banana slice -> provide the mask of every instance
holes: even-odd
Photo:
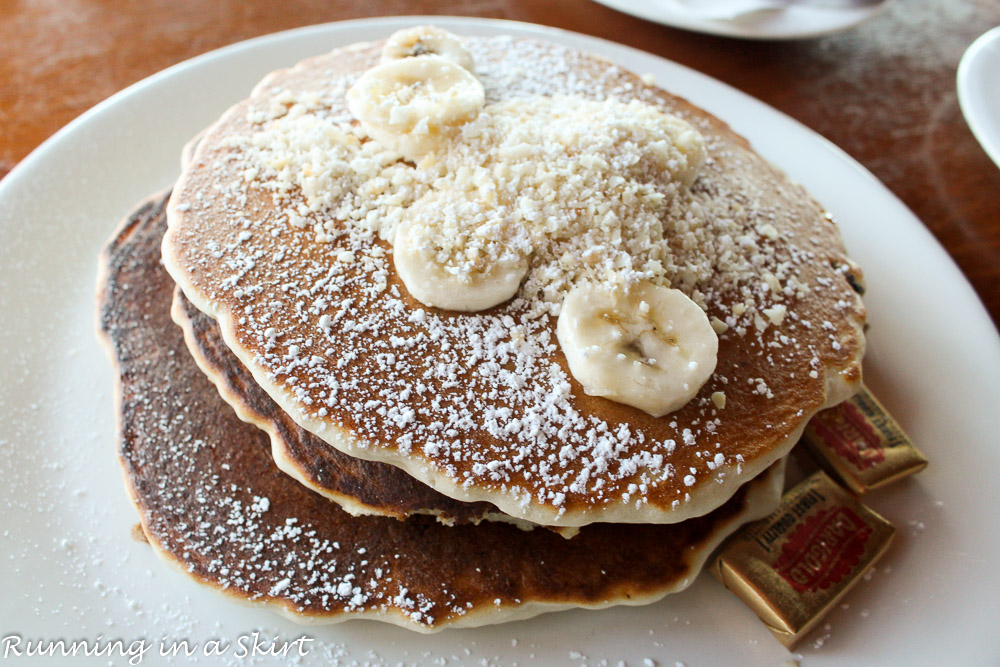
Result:
[[[648,147],[654,156],[654,163],[663,171],[670,174],[686,187],[691,187],[708,158],[702,134],[687,122],[675,116],[663,114],[663,125],[672,139],[669,148],[665,150],[658,148]]]
[[[489,225],[479,225],[473,230],[461,228],[461,221],[474,221],[482,217],[479,204],[448,193],[433,192],[419,200],[407,210],[406,217],[396,229],[393,241],[393,259],[396,271],[411,295],[423,304],[444,309],[469,312],[487,309],[513,297],[528,269],[528,256],[511,248],[512,244],[505,241],[499,229],[488,242],[477,244]],[[490,258],[488,245],[500,250],[499,257]],[[472,238],[465,245],[456,244],[456,239]]]
[[[349,110],[359,120],[369,135],[387,147],[397,150],[406,158],[415,161],[447,144],[453,131],[463,124],[475,118],[485,103],[485,91],[479,80],[467,70],[438,55],[421,55],[383,63],[365,72],[346,94]]]
[[[717,362],[718,339],[705,312],[681,291],[643,282],[626,291],[589,283],[576,286],[566,296],[557,323],[557,337],[575,379],[579,381],[588,395],[600,396],[639,408],[656,417],[675,411],[690,401],[713,373]]]
[[[457,36],[446,30],[433,26],[424,25],[397,31],[390,36],[382,50],[382,63],[411,57],[431,54],[440,56],[462,67],[470,72],[474,72],[474,62],[472,56]]]

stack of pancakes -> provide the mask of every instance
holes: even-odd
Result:
[[[127,218],[106,247],[99,287],[100,323],[119,371],[120,459],[149,544],[196,579],[244,601],[271,606],[295,618],[326,621],[365,616],[422,631],[499,622],[564,608],[648,603],[690,584],[713,549],[742,524],[771,512],[781,493],[784,460],[812,413],[848,398],[860,383],[864,312],[857,292],[861,276],[845,255],[836,227],[820,206],[718,119],[600,58],[530,40],[467,38],[488,101],[560,95],[640,101],[687,120],[704,135],[709,159],[685,201],[698,213],[697,234],[672,244],[679,273],[671,281],[701,302],[720,327],[717,370],[694,399],[678,411],[657,419],[635,408],[582,392],[554,338],[555,321],[519,297],[480,313],[455,313],[424,306],[412,298],[392,269],[391,245],[376,236],[346,248],[330,235],[329,211],[310,207],[295,189],[275,198],[274,183],[245,147],[257,131],[254,121],[297,96],[310,95],[313,113],[332,122],[350,122],[343,93],[379,59],[381,44],[356,44],[272,74],[205,133],[184,159],[183,174],[171,194],[152,199]],[[719,269],[702,278],[684,278],[683,267],[707,264]],[[729,272],[733,252],[754,271]]]

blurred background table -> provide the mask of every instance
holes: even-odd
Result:
[[[829,36],[798,41],[754,42],[689,33],[634,18],[585,0],[169,0],[0,0],[0,178],[50,135],[91,106],[128,85],[173,64],[218,47],[263,34],[316,23],[364,17],[411,14],[447,14],[509,19],[554,26],[627,44],[699,70],[759,98],[815,130],[846,151],[882,180],[926,225],[951,254],[980,295],[995,324],[1000,323],[1000,173],[975,140],[961,114],[955,89],[955,72],[962,53],[977,36],[1000,24],[1000,3],[996,0],[894,0],[884,12],[855,29]],[[905,248],[886,248],[886,252],[905,252]]]

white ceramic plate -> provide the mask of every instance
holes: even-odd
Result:
[[[974,41],[964,54],[960,62],[957,74],[957,88],[959,101],[964,115],[974,135],[994,162],[1000,167],[1000,26],[987,32]]]
[[[302,629],[263,610],[236,606],[162,565],[148,548],[129,539],[136,516],[126,497],[116,459],[111,368],[95,339],[92,292],[98,251],[121,217],[142,198],[172,184],[183,143],[244,95],[265,72],[350,42],[383,37],[414,20],[395,18],[323,25],[256,39],[201,56],[140,82],[89,111],[49,140],[0,182],[0,379],[0,540],[3,572],[0,633],[30,639],[116,638],[131,641],[187,640],[200,652],[209,638],[231,642],[227,656],[234,659],[239,640],[255,630],[292,640],[305,631],[313,639],[306,662],[567,664],[654,660],[659,665],[781,664],[789,655],[741,603],[706,576],[687,591],[648,607],[560,613],[502,626],[424,636],[369,621]],[[1000,658],[1000,571],[993,562],[1000,551],[1000,448],[995,446],[1000,428],[1000,339],[967,282],[917,219],[864,169],[818,135],[759,102],[689,69],[620,45],[530,25],[473,19],[432,19],[457,33],[537,36],[603,55],[641,73],[654,73],[660,84],[725,117],[766,155],[808,186],[840,219],[847,245],[867,271],[871,330],[867,380],[933,461],[925,473],[871,496],[868,502],[899,528],[896,544],[871,579],[860,584],[800,650],[809,664],[996,664]],[[147,653],[145,665],[163,660]]]
[[[889,0],[875,5],[844,8],[803,4],[792,4],[788,7],[777,11],[762,11],[730,19],[712,19],[684,4],[696,4],[699,0],[594,0],[599,3],[634,16],[673,27],[710,34],[748,39],[777,40],[809,38],[849,29],[873,17],[888,5]]]

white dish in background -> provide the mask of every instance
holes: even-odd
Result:
[[[790,3],[788,7],[779,10],[755,12],[732,19],[722,19],[710,18],[703,12],[685,5],[695,5],[700,0],[593,0],[599,3],[624,13],[650,21],[681,29],[722,36],[759,40],[785,40],[810,38],[849,29],[873,17],[887,7],[891,0],[855,7],[840,7]]]
[[[1000,26],[983,34],[973,42],[963,55],[957,71],[957,84],[958,98],[963,114],[973,133],[986,152],[995,163],[1000,167]]]
[[[858,586],[799,650],[807,664],[996,664],[1000,659],[1000,572],[993,562],[1000,549],[1000,486],[994,478],[999,467],[1000,340],[984,309],[959,271],[918,220],[875,178],[820,136],[760,102],[701,74],[622,45],[532,25],[475,19],[418,17],[335,23],[267,36],[201,56],[142,81],[92,109],[51,138],[0,182],[0,350],[0,535],[4,573],[0,634],[37,638],[187,639],[197,647],[210,638],[233,642],[255,630],[292,640],[304,632],[315,639],[304,663],[410,662],[557,664],[655,660],[657,664],[780,664],[790,657],[751,612],[709,577],[701,577],[691,589],[651,606],[551,614],[525,622],[424,636],[369,621],[303,629],[263,609],[239,607],[174,572],[128,535],[137,518],[125,495],[116,458],[111,368],[93,334],[93,285],[98,251],[121,217],[146,196],[170,185],[178,172],[178,157],[185,141],[244,96],[265,73],[314,54],[360,40],[379,39],[407,24],[432,21],[460,34],[507,34],[544,38],[605,56],[639,73],[653,73],[660,84],[726,119],[768,157],[806,185],[840,220],[848,248],[866,270],[871,328],[866,379],[932,461],[924,473],[866,497],[866,502],[897,525],[897,540],[872,577]]]

